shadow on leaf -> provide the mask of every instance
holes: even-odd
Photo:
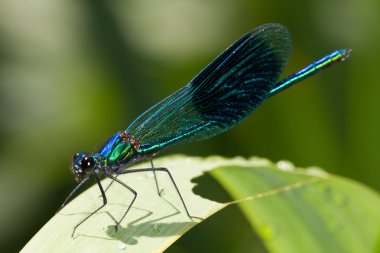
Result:
[[[226,203],[231,201],[232,199],[226,191],[220,185],[210,174],[209,172],[205,172],[200,176],[196,177],[191,180],[192,183],[196,184],[193,188],[192,190],[194,194],[198,195],[203,198],[204,198],[221,203]]]

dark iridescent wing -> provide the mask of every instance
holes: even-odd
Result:
[[[227,49],[212,62],[187,85],[158,103],[141,115],[127,128],[127,132],[136,138],[140,138],[141,147],[154,150],[162,148],[169,145],[206,139],[222,133],[234,126],[259,106],[274,86],[284,67],[287,63],[291,48],[291,42],[290,35],[284,26],[277,24],[268,24],[257,28],[245,35]]]

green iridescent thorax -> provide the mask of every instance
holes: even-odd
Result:
[[[121,163],[121,164],[126,163],[135,156],[137,155],[137,152],[134,147],[131,143],[120,140],[118,143],[116,143],[113,149],[107,157],[107,161],[108,165],[118,164]]]

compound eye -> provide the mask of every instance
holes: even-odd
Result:
[[[86,169],[94,167],[95,163],[94,159],[92,158],[94,157],[85,156],[80,162],[80,164],[79,162],[81,168]]]
[[[76,160],[80,154],[78,153],[77,153],[73,156],[73,160]]]

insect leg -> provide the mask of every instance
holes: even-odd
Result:
[[[116,174],[122,174],[135,173],[151,171],[153,172],[157,171],[166,172],[170,179],[172,183],[175,188],[178,195],[179,196],[187,215],[190,219],[196,219],[203,220],[202,218],[194,216],[191,216],[186,205],[180,192],[171,174],[167,168],[162,167],[160,168],[149,168],[135,169],[121,170],[116,172]]]
[[[107,191],[111,186],[115,180],[111,180],[111,181],[108,185],[104,190],[106,193]],[[116,175],[115,177],[116,179],[118,175]],[[101,197],[102,197],[102,195],[98,196]]]
[[[118,179],[117,180],[117,175],[115,176],[113,176],[109,174],[104,174],[108,177],[114,181],[118,182],[120,184],[126,188],[134,194],[133,200],[132,200],[127,209],[121,218],[117,223],[115,227],[116,232],[117,230],[119,225],[125,217],[129,211],[135,201],[137,197],[137,192],[123,182]]]
[[[105,193],[101,184],[100,181],[99,177],[97,173],[94,173],[95,178],[101,192],[103,199],[103,204],[98,208],[90,214],[77,224],[74,228],[71,236],[74,237],[74,234],[77,228],[87,220],[93,215],[99,211],[101,209],[107,204],[107,199]]]
[[[57,213],[67,204],[70,199],[79,188],[87,181],[88,181],[89,177],[84,178],[79,184],[76,185],[76,186],[66,198],[64,202],[58,210]]]
[[[155,181],[157,192],[160,197],[163,195],[161,195],[163,190],[162,188],[161,190],[159,189],[158,180],[156,174],[156,172],[157,171],[153,170],[153,173]],[[153,159],[150,159],[151,167],[152,168],[154,168]]]

